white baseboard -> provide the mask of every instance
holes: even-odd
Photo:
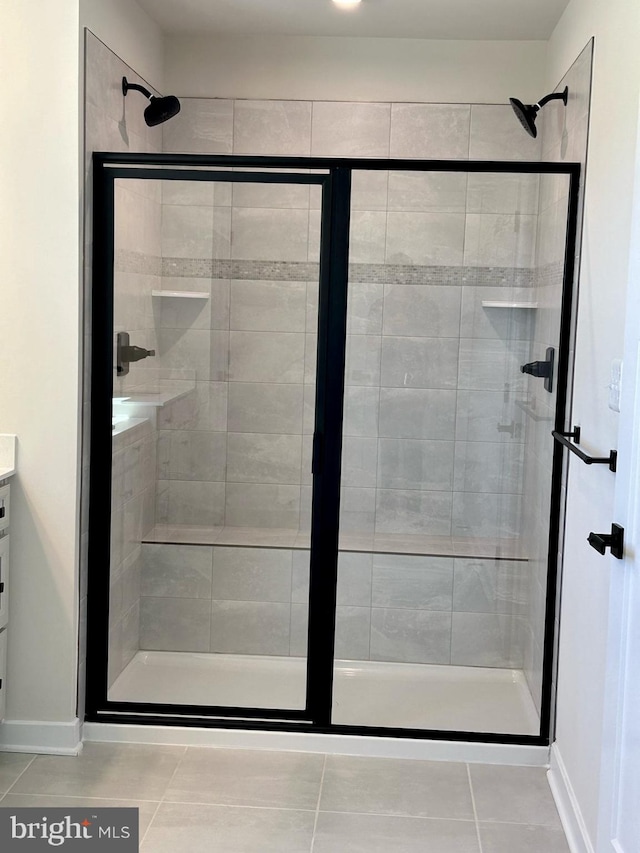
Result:
[[[82,749],[82,728],[80,720],[77,718],[71,722],[66,723],[60,722],[5,720],[0,726],[0,752],[15,752],[64,755],[77,755]]]
[[[250,730],[96,723],[86,723],[83,728],[84,741],[103,742],[136,743],[293,751],[366,756],[386,758],[402,758],[511,765],[549,766],[549,747],[426,740],[289,732],[274,732]]]
[[[550,768],[548,772],[548,778],[549,782],[571,853],[595,853],[581,810],[559,750],[555,742],[551,748]]]

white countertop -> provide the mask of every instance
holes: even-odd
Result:
[[[17,436],[10,434],[0,434],[0,480],[6,479],[16,473],[16,462]]]

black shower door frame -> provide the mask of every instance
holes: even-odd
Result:
[[[94,153],[92,332],[89,516],[86,720],[91,722],[251,729],[529,745],[549,744],[553,692],[554,628],[562,500],[563,447],[555,442],[553,461],[540,733],[532,735],[341,725],[332,724],[336,600],[349,267],[349,236],[352,172],[357,170],[569,175],[569,196],[557,379],[557,397],[554,429],[564,431],[567,422],[576,256],[580,165],[576,163],[493,161],[323,158],[219,155]],[[300,710],[110,701],[108,697],[109,593],[111,505],[111,429],[113,382],[115,217],[115,182],[122,179],[239,182],[318,185],[322,188],[316,400],[312,464],[313,476],[306,707]]]

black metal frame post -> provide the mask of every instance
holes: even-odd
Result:
[[[499,173],[567,174],[570,180],[561,329],[557,377],[556,429],[564,429],[570,357],[571,314],[577,228],[579,164],[502,161],[436,161],[258,157],[227,155],[132,154],[96,153],[94,157],[94,236],[92,381],[88,647],[87,652],[87,719],[93,721],[259,729],[511,744],[546,745],[549,741],[558,547],[560,527],[562,448],[557,444],[554,451],[550,523],[541,727],[538,735],[509,735],[499,732],[474,732],[335,725],[331,723],[339,522],[349,249],[350,189],[353,170],[388,170]],[[114,199],[115,179],[144,179],[319,184],[323,190],[315,428],[313,455],[313,489],[306,709],[302,710],[241,708],[108,701],[107,678],[109,615],[109,556],[111,489],[111,428],[114,247]],[[269,172],[268,169],[326,170],[326,174]],[[218,171],[237,166],[248,171]]]

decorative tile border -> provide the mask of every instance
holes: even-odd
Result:
[[[350,281],[397,284],[422,284],[452,286],[476,286],[533,287],[536,283],[536,270],[531,268],[428,266],[393,264],[350,264],[349,269]],[[292,262],[174,258],[162,258],[162,275],[168,277],[208,278],[230,280],[317,281],[319,276],[319,265],[315,263]]]
[[[148,255],[137,251],[120,249],[115,252],[115,272],[144,274],[159,276],[163,276],[163,259],[157,256]]]

